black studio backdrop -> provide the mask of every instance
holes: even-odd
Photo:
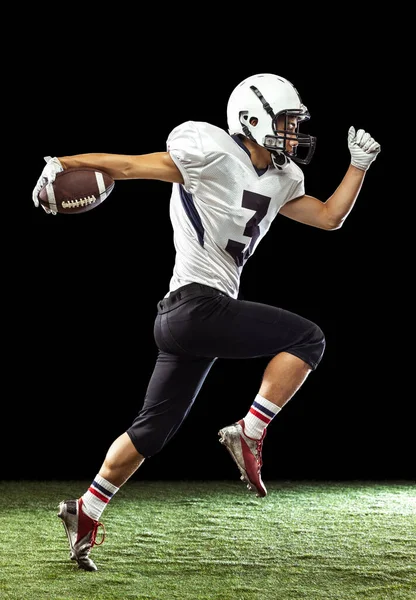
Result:
[[[31,251],[22,267],[25,294],[32,309],[19,316],[21,352],[25,362],[22,402],[9,404],[8,421],[18,437],[19,452],[10,452],[0,468],[0,479],[90,479],[97,473],[110,443],[130,425],[142,403],[156,355],[152,329],[158,300],[166,293],[173,266],[173,242],[168,210],[170,184],[153,181],[122,181],[102,206],[84,215],[51,217],[34,208],[28,196],[24,209],[30,224]],[[327,346],[322,363],[269,427],[264,446],[263,479],[414,479],[408,396],[398,392],[387,315],[392,308],[388,282],[391,273],[384,253],[387,223],[375,208],[383,186],[383,153],[371,167],[356,205],[342,229],[328,233],[278,217],[243,271],[241,290],[245,298],[278,305],[316,321],[326,334]],[[43,156],[96,152],[138,154],[164,150],[167,135],[174,126],[187,119],[205,120],[226,128],[226,103],[231,89],[246,76],[259,71],[276,71],[273,63],[240,66],[212,91],[211,78],[220,76],[212,65],[178,80],[173,73],[151,80],[151,94],[137,94],[137,83],[123,77],[100,99],[100,111],[96,111],[96,99],[87,97],[81,105],[62,98],[59,110],[66,115],[59,128],[49,128],[39,143],[33,143],[27,186],[29,195],[43,166]],[[238,472],[227,452],[218,442],[218,429],[244,416],[258,390],[266,358],[247,361],[216,361],[183,427],[160,454],[147,460],[134,477],[140,479],[238,479]],[[383,144],[379,115],[369,107],[380,86],[374,74],[364,74],[373,96],[359,94],[360,81],[346,87],[344,77],[328,77],[330,66],[321,60],[319,68],[280,69],[280,74],[293,81],[313,116],[305,129],[319,138],[313,163],[304,167],[307,193],[325,200],[336,189],[348,165],[347,131],[350,125],[366,128]]]

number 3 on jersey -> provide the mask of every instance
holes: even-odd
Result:
[[[266,196],[245,190],[242,199],[242,207],[255,211],[254,215],[248,221],[244,230],[243,235],[251,238],[248,247],[244,244],[235,240],[229,240],[225,250],[235,259],[237,266],[242,267],[251,254],[254,246],[260,234],[259,224],[267,213],[271,198]]]

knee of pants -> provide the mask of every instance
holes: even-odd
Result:
[[[181,420],[177,423],[172,422],[169,424],[162,421],[156,417],[144,419],[139,415],[128,429],[127,433],[136,449],[144,458],[149,458],[161,451],[175,434],[181,425]]]
[[[315,324],[310,322],[308,327],[292,345],[288,347],[288,351],[300,358],[309,365],[312,370],[316,369],[322,358],[325,348],[326,343],[324,334],[320,327]]]
[[[146,435],[142,435],[140,431],[133,427],[130,427],[126,432],[129,436],[138,453],[147,459],[161,451],[166,442],[165,440],[161,440],[150,437]]]
[[[312,328],[308,333],[308,335],[305,341],[305,347],[306,355],[308,358],[307,362],[310,364],[313,370],[319,365],[323,356],[326,346],[326,339],[324,334],[322,330],[318,325],[314,324]]]

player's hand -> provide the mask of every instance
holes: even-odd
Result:
[[[357,133],[352,125],[348,132],[348,145],[351,156],[351,164],[357,168],[366,171],[374,160],[375,160],[381,149],[380,144],[376,142],[370,134],[362,129],[358,129]]]
[[[38,194],[45,184],[55,182],[56,174],[64,170],[58,158],[48,156],[43,158],[46,161],[46,165],[43,170],[32,193],[32,197],[35,207],[39,206]],[[52,211],[41,204],[46,213],[56,215],[56,212]]]

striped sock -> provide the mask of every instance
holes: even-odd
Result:
[[[95,478],[88,489],[82,497],[84,512],[91,518],[98,521],[105,508],[113,496],[118,490],[119,488],[110,483],[104,478],[97,474]]]
[[[265,429],[280,410],[281,408],[259,395],[257,395],[247,414],[244,418],[245,434],[249,437],[256,439],[260,439],[262,436]]]

